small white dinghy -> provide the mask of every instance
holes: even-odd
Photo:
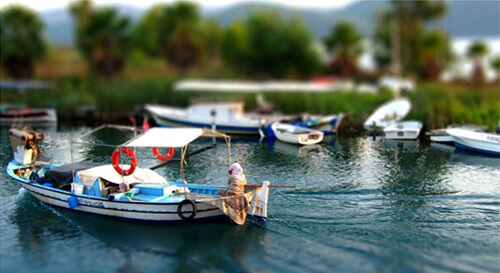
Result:
[[[385,138],[388,139],[414,140],[418,138],[420,134],[423,124],[419,121],[402,121],[389,126],[384,129]]]
[[[479,132],[457,128],[453,128],[446,131],[452,137],[456,147],[468,150],[489,154],[496,155],[500,155],[500,135],[489,133]]]
[[[324,136],[323,132],[289,124],[275,122],[270,126],[277,139],[283,142],[295,144],[308,145],[316,144],[322,141]]]
[[[401,98],[399,99],[395,99],[388,102],[377,108],[373,114],[364,122],[364,128],[369,131],[382,130],[388,126],[393,124],[403,119],[409,112],[411,108],[411,104],[409,100],[405,98]]]

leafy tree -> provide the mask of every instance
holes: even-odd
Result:
[[[14,78],[18,79],[23,78],[33,78],[35,71],[35,62],[45,57],[47,45],[41,35],[43,26],[42,22],[36,13],[25,7],[17,5],[7,7],[0,12],[0,57],[1,63],[6,72]]]
[[[313,38],[310,32],[305,26],[300,18],[296,16],[288,20],[283,19],[281,15],[275,11],[253,11],[244,22],[240,20],[235,22],[225,31],[222,44],[223,58],[226,64],[241,72],[265,78],[298,77],[307,77],[312,75],[318,71],[321,65],[318,50],[314,47]]]
[[[165,60],[179,69],[181,73],[198,62],[203,54],[204,47],[206,42],[203,35],[201,17],[197,5],[193,3],[180,1],[172,4],[158,4],[149,9],[139,22],[133,33],[135,43],[147,53],[151,56],[163,56]]]
[[[467,56],[472,59],[474,63],[474,67],[472,73],[472,81],[476,84],[480,84],[484,83],[485,79],[485,75],[482,63],[485,56],[489,53],[489,49],[486,43],[479,40],[477,40],[470,44],[467,50]]]
[[[214,19],[205,20],[201,26],[201,34],[203,38],[205,50],[204,56],[207,62],[212,62],[218,60],[220,56],[220,49],[222,41],[223,31],[221,27],[218,22]]]
[[[333,58],[330,65],[333,73],[343,77],[351,78],[358,73],[357,59],[363,52],[362,40],[363,38],[361,34],[357,31],[355,26],[351,22],[343,21],[334,26],[324,41],[327,47],[332,53]]]
[[[162,51],[162,47],[160,44],[160,37],[162,34],[165,35],[165,32],[160,29],[160,24],[163,20],[164,15],[163,11],[164,7],[164,4],[156,4],[149,8],[145,13],[140,19],[138,23],[134,27],[132,31],[132,41],[134,46],[142,50],[148,55],[153,56],[157,56],[161,55]]]
[[[93,71],[105,77],[111,77],[120,72],[124,66],[124,61],[128,52],[129,36],[129,18],[120,16],[114,9],[107,8],[93,9],[91,1],[76,2],[70,7],[71,11],[77,22],[76,33],[77,45]]]

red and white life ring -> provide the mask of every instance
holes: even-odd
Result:
[[[120,174],[124,176],[126,176],[130,175],[134,172],[137,165],[137,160],[135,154],[130,148],[124,147],[120,147],[115,149],[112,155],[112,164],[115,170]],[[131,164],[129,168],[127,169],[122,169],[119,164],[118,160],[119,156],[122,152],[129,156]]]
[[[170,160],[173,156],[175,152],[175,148],[169,148],[168,154],[162,155],[157,147],[153,147],[152,150],[153,154],[158,160],[166,162],[166,161]]]

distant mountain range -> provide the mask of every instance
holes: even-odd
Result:
[[[376,15],[381,11],[389,8],[389,0],[379,1],[357,1],[343,8],[314,8],[300,9],[287,6],[272,4],[244,2],[218,8],[203,6],[199,7],[204,18],[214,18],[224,27],[229,25],[237,19],[246,17],[250,11],[260,9],[273,9],[278,11],[286,18],[296,14],[300,15],[305,23],[317,38],[323,38],[336,23],[342,20],[349,20],[355,23],[359,31],[368,37],[370,37],[376,24]],[[500,38],[500,1],[448,1],[448,11],[443,24],[446,31],[454,38]],[[73,45],[73,37],[74,21],[66,7],[40,13],[45,25],[45,33],[53,45]],[[146,9],[128,5],[115,5],[114,7],[122,14],[128,16],[135,22],[143,15]]]

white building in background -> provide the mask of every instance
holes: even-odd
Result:
[[[491,80],[495,79],[495,72],[491,69],[490,62],[491,59],[496,56],[500,56],[500,37],[495,37],[491,38],[464,38],[454,39],[452,43],[452,51],[459,57],[456,63],[442,74],[442,80],[447,81],[456,78],[467,78],[470,76],[473,66],[472,62],[466,55],[468,47],[476,40],[482,40],[489,46],[489,53],[483,64],[485,69],[487,79]],[[373,47],[370,40],[365,40],[363,44],[364,44],[365,53],[360,57],[359,63],[362,68],[368,70],[375,70],[375,64],[373,58]]]

